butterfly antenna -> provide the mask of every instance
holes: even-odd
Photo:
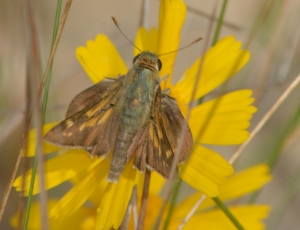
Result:
[[[186,48],[187,48],[192,45],[200,41],[201,39],[202,41],[202,37],[200,37],[196,39],[191,43],[183,47],[173,51],[167,53],[156,55],[159,56],[170,54],[176,52],[177,52]]]
[[[141,52],[142,52],[138,47],[134,45],[122,31],[120,28],[118,23],[115,17],[112,17],[112,19],[114,23],[124,37],[137,49]]]

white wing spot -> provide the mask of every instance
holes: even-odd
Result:
[[[146,165],[147,169],[150,171],[154,171],[154,168],[150,167],[152,166]]]
[[[74,124],[72,120],[68,119],[66,122],[67,127],[70,128],[72,125],[73,127],[73,123]]]

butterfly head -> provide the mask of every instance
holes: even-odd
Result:
[[[161,61],[160,60],[155,53],[149,52],[148,50],[137,55],[133,60],[133,62],[134,66],[135,66],[148,69],[154,72],[158,72],[161,69],[162,65]]]

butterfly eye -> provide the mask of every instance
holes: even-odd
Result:
[[[138,54],[138,55],[134,57],[133,61],[133,65],[135,63],[138,58],[139,58],[140,54]]]
[[[162,63],[160,59],[158,59],[158,70],[161,70],[162,67]]]

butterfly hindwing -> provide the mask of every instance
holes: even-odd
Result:
[[[110,151],[113,146],[115,140],[111,137],[115,137],[117,132],[120,112],[118,108],[114,105],[120,100],[123,84],[123,77],[119,77],[118,79],[105,79],[99,83],[89,88],[76,96],[71,103],[66,114],[66,119],[49,131],[45,137],[46,140],[57,145],[68,147],[79,147],[84,148],[94,155],[101,155]]]
[[[185,160],[189,153],[192,147],[193,143],[193,139],[192,134],[188,125],[179,108],[177,103],[175,99],[171,97],[166,94],[162,94],[162,113],[163,123],[166,131],[169,138],[170,143],[174,152],[176,152],[181,138],[183,138],[182,144],[180,152],[179,163]],[[185,131],[184,136],[183,134],[184,130]]]
[[[150,122],[143,132],[135,138],[137,142],[133,142],[132,149],[135,149],[135,159],[134,163],[135,167],[142,171],[147,167],[156,171],[166,178],[168,178],[170,170],[182,133],[181,133],[186,122],[180,111],[179,107],[174,99],[165,94],[161,93],[160,87],[158,87],[157,93],[152,105],[151,118]],[[179,163],[185,160],[186,157],[192,146],[193,140],[190,130],[187,125],[187,131],[183,137],[184,139],[183,145],[180,152]]]

